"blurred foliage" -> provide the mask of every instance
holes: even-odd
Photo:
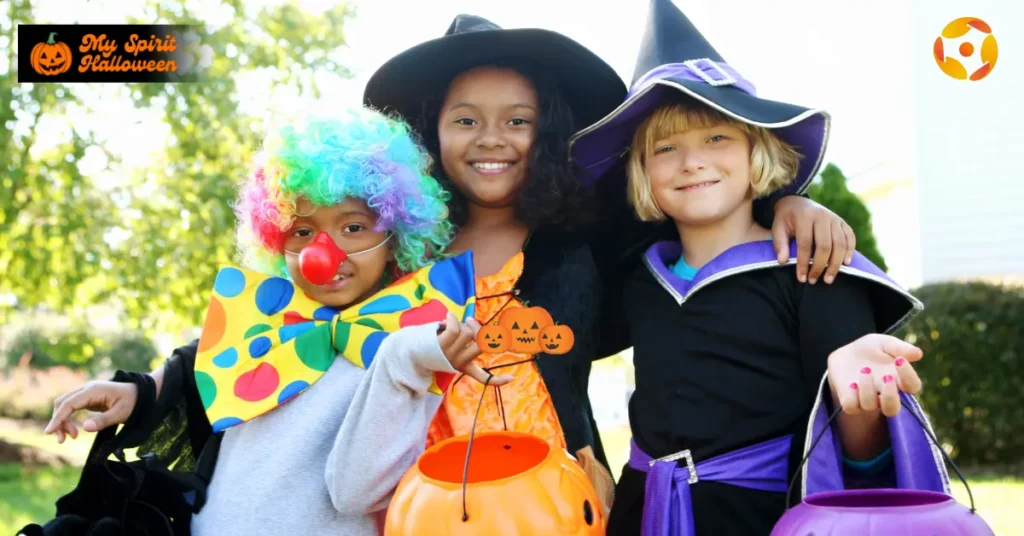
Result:
[[[821,173],[821,180],[811,184],[807,191],[810,198],[831,210],[842,218],[850,225],[854,232],[857,245],[856,250],[867,258],[882,270],[888,271],[883,257],[878,249],[871,222],[871,214],[866,206],[857,195],[848,189],[846,177],[836,165],[829,163]]]
[[[17,326],[8,326],[5,331],[10,336],[0,347],[0,370],[9,370],[17,366],[25,366],[35,369],[45,369],[55,366],[62,366],[92,374],[104,375],[118,369],[127,370],[150,370],[158,354],[156,346],[145,334],[138,330],[110,329],[99,331],[86,324],[75,324],[57,321],[52,316],[31,318]]]
[[[93,359],[96,354],[96,348],[102,343],[96,336],[81,328],[52,328],[41,325],[30,325],[16,333],[4,349],[4,369],[8,369],[22,362],[33,369],[44,369],[54,366],[62,365],[75,369],[91,369],[94,365]]]
[[[1024,470],[1024,335],[1024,288],[997,285],[979,282],[926,285],[912,292],[925,304],[925,310],[905,327],[899,335],[923,350],[925,358],[916,369],[925,383],[919,399],[931,419],[938,438],[951,447],[953,458],[961,465],[1017,465],[1017,470]]]
[[[352,8],[342,3],[317,14],[305,12],[292,1],[256,9],[239,0],[211,0],[200,3],[163,0],[141,0],[132,7],[145,6],[145,15],[136,20],[110,21],[131,23],[202,24],[192,8],[231,14],[232,22],[208,29],[201,41],[213,48],[213,63],[206,71],[211,82],[188,84],[126,84],[118,88],[142,115],[159,114],[167,127],[165,150],[153,157],[143,169],[128,173],[90,128],[90,123],[69,121],[90,109],[90,100],[82,97],[89,84],[17,84],[17,24],[51,22],[36,18],[31,0],[10,0],[0,6],[0,41],[10,72],[0,72],[0,268],[0,296],[13,293],[18,303],[0,300],[0,326],[12,311],[57,311],[68,315],[94,304],[112,304],[119,308],[120,319],[128,328],[175,329],[199,324],[218,265],[232,260],[233,189],[249,168],[249,159],[259,144],[257,120],[239,111],[237,77],[255,73],[269,76],[268,93],[279,87],[292,87],[300,100],[318,96],[313,74],[326,72],[349,77],[349,73],[332,59],[344,42],[343,24],[352,16]],[[105,170],[122,180],[113,186],[81,172],[79,165],[86,153],[100,151],[108,162]],[[72,123],[59,141],[43,139],[44,123],[58,119]]]
[[[154,369],[153,362],[158,356],[157,348],[144,334],[134,331],[112,334],[99,349],[96,360],[98,366],[105,370],[147,371]]]

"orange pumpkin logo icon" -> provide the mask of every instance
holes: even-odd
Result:
[[[935,60],[942,71],[953,79],[978,81],[989,75],[994,67],[998,56],[998,46],[990,26],[983,20],[973,17],[963,17],[955,20],[946,25],[934,42],[933,53]]]
[[[37,73],[46,76],[52,76],[62,74],[70,69],[72,62],[72,56],[71,51],[67,44],[53,40],[57,32],[51,32],[46,42],[36,44],[31,51],[30,60],[30,64]]]

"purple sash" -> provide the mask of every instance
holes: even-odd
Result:
[[[793,437],[788,435],[737,450],[694,464],[688,450],[655,461],[632,441],[628,465],[635,470],[647,473],[643,511],[642,536],[695,536],[690,490],[690,485],[701,480],[713,481],[764,491],[787,492],[788,460]],[[679,467],[676,462],[685,458],[687,467]]]

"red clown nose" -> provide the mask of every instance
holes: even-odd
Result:
[[[339,267],[347,258],[345,251],[339,248],[327,233],[321,232],[315,238],[313,242],[302,250],[299,256],[300,271],[305,279],[314,285],[323,285],[329,283],[337,274]]]

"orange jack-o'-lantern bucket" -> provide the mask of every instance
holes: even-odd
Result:
[[[490,432],[477,434],[471,444],[469,436],[454,437],[439,443],[424,452],[400,483],[390,504],[384,530],[385,536],[464,535],[482,536],[555,535],[599,536],[605,534],[605,520],[597,494],[579,464],[564,450],[551,447],[539,437],[519,432]]]

